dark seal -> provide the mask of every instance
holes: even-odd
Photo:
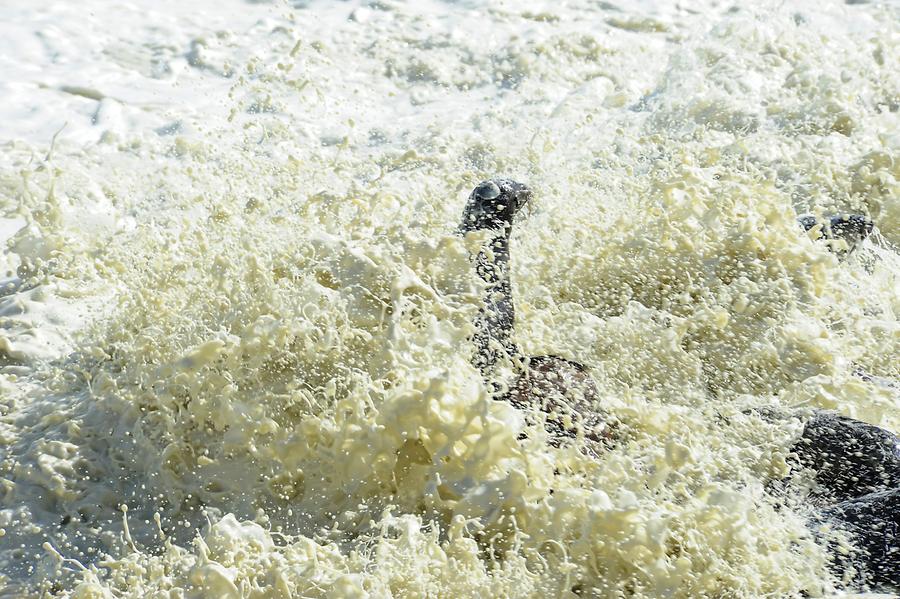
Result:
[[[840,257],[844,257],[858,248],[874,229],[874,222],[866,216],[858,214],[847,214],[845,215],[831,215],[820,218],[812,215],[806,215],[798,217],[797,221],[804,230],[812,235],[815,240],[822,240],[826,242],[830,250],[834,252]]]
[[[483,305],[475,324],[473,363],[481,372],[496,399],[509,402],[524,412],[529,423],[543,426],[547,432],[549,443],[554,446],[575,442],[588,454],[598,455],[614,435],[611,420],[598,404],[599,393],[593,380],[584,365],[556,356],[524,357],[514,340],[515,312],[510,275],[510,242],[515,216],[533,195],[525,185],[512,180],[499,178],[482,182],[470,194],[458,229],[461,234],[476,231],[487,233],[486,239],[477,255],[473,257],[478,275],[485,283]],[[520,372],[513,382],[498,380],[496,366],[503,360],[509,360]]]

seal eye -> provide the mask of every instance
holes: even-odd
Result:
[[[492,181],[486,181],[478,186],[475,191],[475,196],[481,200],[493,200],[500,196],[501,192],[499,187]]]

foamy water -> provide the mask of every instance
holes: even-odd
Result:
[[[885,382],[900,378],[900,134],[900,12],[896,5],[821,3],[514,2],[147,2],[116,6],[92,0],[79,3],[28,3],[0,8],[0,191],[3,289],[0,304],[0,594],[12,597],[538,597],[559,596],[729,597],[838,596],[848,589],[808,527],[811,472],[790,472],[785,460],[811,408],[829,408],[900,433],[900,396]],[[510,405],[493,401],[469,358],[480,289],[468,255],[475,241],[453,235],[466,197],[479,180],[501,174],[529,183],[536,197],[516,227],[512,247],[518,342],[529,355],[552,353],[585,363],[625,434],[600,460],[549,446],[540,430],[520,441],[524,420]],[[798,229],[796,214],[858,212],[872,215],[880,233],[845,263]],[[798,416],[772,423],[747,409],[781,406]],[[791,474],[784,494],[768,484]]]

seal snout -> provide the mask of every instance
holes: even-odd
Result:
[[[515,200],[514,210],[518,211],[520,209],[525,206],[532,197],[533,194],[530,188],[523,184],[514,182],[515,186],[513,189],[513,193]]]

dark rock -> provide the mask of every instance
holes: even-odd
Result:
[[[856,550],[848,555],[839,550],[833,551],[835,569],[840,576],[850,568],[855,570],[853,580],[860,590],[873,590],[881,592],[900,591],[900,488],[893,488],[838,503],[823,510],[818,520],[848,533]]]
[[[830,412],[821,411],[815,413],[807,423],[801,437],[793,447],[792,465],[815,470],[818,487],[812,496],[834,502],[844,501],[878,491],[900,487],[900,437],[882,428]]]

